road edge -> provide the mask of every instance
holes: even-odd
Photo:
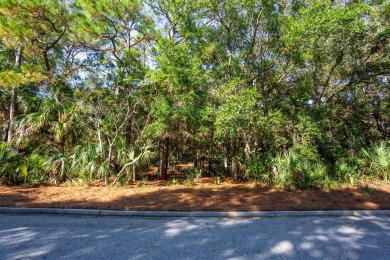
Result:
[[[43,208],[26,208],[4,207],[0,207],[0,214],[38,214],[63,215],[96,216],[94,217],[103,216],[112,216],[135,217],[147,217],[154,218],[163,217],[186,218],[246,218],[269,217],[312,217],[316,216],[325,217],[337,217],[354,216],[358,217],[367,216],[390,216],[390,210],[342,210],[320,211],[260,211],[238,212],[227,212],[205,211],[196,211],[192,212],[186,211],[130,211],[108,210],[80,209]]]

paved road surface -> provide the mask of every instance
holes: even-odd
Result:
[[[35,215],[0,215],[0,259],[165,259],[330,259],[390,259],[390,217],[346,217],[340,218],[328,217],[274,218],[250,219],[147,219],[108,217],[86,217]]]

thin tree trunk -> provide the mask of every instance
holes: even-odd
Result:
[[[199,152],[196,148],[196,153],[194,163],[194,168],[199,168]]]
[[[101,134],[100,124],[98,123],[97,133],[98,135],[99,149],[99,153],[103,156],[104,156],[103,153],[103,148]]]
[[[48,53],[46,49],[43,53],[44,60],[47,72],[50,74],[51,69],[49,60],[48,55]]]
[[[110,142],[109,146],[108,157],[108,172],[106,172],[104,173],[105,185],[108,186],[109,179],[110,175],[111,165],[111,160],[113,144],[115,143],[111,142]]]
[[[228,147],[228,141],[227,143],[226,141],[222,144],[223,146],[224,162],[224,171],[225,175],[227,175],[229,170],[228,167],[228,150],[227,145]],[[226,134],[225,132],[224,139],[225,140],[226,140]]]
[[[2,141],[5,141],[3,142],[7,141],[8,131],[8,124],[6,124],[3,129],[2,137]]]
[[[226,147],[224,147],[224,171],[225,175],[228,174],[228,156]]]
[[[245,154],[245,158],[248,162],[250,159],[251,155],[251,151],[249,139],[246,135],[245,138],[245,150],[244,148]]]
[[[167,132],[166,131],[163,135],[162,141],[160,147],[160,156],[159,175],[159,179],[163,180],[167,180],[168,171],[169,157],[169,144],[170,142],[169,137],[169,133]]]
[[[233,178],[235,181],[238,180],[238,164],[236,156],[232,157],[232,172]]]
[[[8,130],[7,139],[8,142],[12,142],[13,128],[13,123],[16,112],[17,93],[17,89],[16,86],[14,86],[11,91],[11,100],[9,114]],[[19,46],[15,55],[15,68],[19,68],[21,64],[22,56],[22,48],[23,47]]]
[[[236,140],[232,140],[231,143],[231,157],[232,163],[231,168],[234,181],[238,179],[238,166],[237,153],[236,148],[237,150]]]
[[[136,168],[134,163],[132,166],[132,182],[134,183],[136,179]]]
[[[204,162],[203,158],[201,152],[198,160],[199,170],[199,172],[197,177],[200,178],[203,176]]]
[[[211,175],[212,171],[212,166],[211,151],[212,148],[211,148],[213,144],[213,140],[211,135],[210,134],[210,139],[208,153],[208,172],[209,176]]]

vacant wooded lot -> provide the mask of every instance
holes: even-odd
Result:
[[[184,209],[243,210],[280,209],[278,202],[290,209],[389,208],[390,150],[390,1],[337,0],[333,1],[305,0],[117,0],[70,0],[60,1],[38,0],[0,0],[0,176],[1,204],[14,206],[95,207],[126,209]],[[23,185],[44,186],[32,188]]]

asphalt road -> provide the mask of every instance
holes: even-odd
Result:
[[[288,259],[390,259],[390,217],[316,217],[237,219],[151,219],[108,217],[85,217],[38,215],[5,215],[0,215],[0,259],[8,259]]]

